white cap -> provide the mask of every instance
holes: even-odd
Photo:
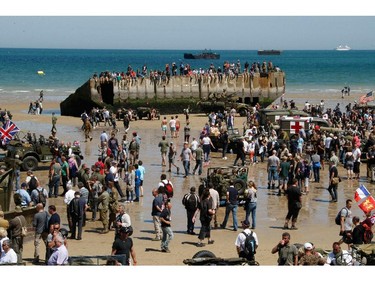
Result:
[[[312,250],[313,248],[312,244],[308,242],[304,244],[304,249],[308,250]]]

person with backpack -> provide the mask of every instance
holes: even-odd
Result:
[[[173,197],[174,189],[172,182],[169,180],[167,178],[166,174],[162,174],[161,176],[161,180],[158,185],[159,193],[164,194],[166,198],[164,198],[165,202],[167,198],[172,198]]]
[[[351,210],[352,204],[352,200],[347,198],[346,202],[346,206],[339,211],[340,217],[340,234],[342,237],[339,242],[340,244],[344,242],[344,243],[348,244],[348,248],[350,249],[349,245],[352,241],[352,214]],[[336,225],[337,223],[337,218],[336,220]]]
[[[195,186],[190,188],[190,193],[185,194],[182,200],[182,203],[185,207],[187,215],[187,234],[196,235],[194,231],[195,217],[196,216],[199,209],[200,200],[198,195],[196,194],[196,190]]]
[[[239,233],[236,239],[235,244],[238,255],[241,258],[245,258],[249,261],[255,261],[255,256],[256,250],[258,246],[258,240],[257,236],[255,232],[249,229],[251,223],[247,220],[241,222],[242,224],[243,232]]]
[[[27,172],[27,176],[25,181],[28,186],[28,190],[27,190],[30,195],[31,195],[32,191],[38,187],[38,179],[33,173],[33,171],[29,170]]]
[[[45,207],[47,203],[47,199],[49,198],[47,190],[41,186],[40,185],[38,180],[37,183],[37,188],[32,191],[30,196],[32,201],[33,201],[35,207],[38,203],[42,203],[44,207]]]

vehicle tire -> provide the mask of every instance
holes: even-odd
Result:
[[[239,196],[240,195],[244,194],[244,192],[246,188],[246,182],[244,180],[240,179],[235,179],[234,182],[234,186],[238,192]]]
[[[33,171],[37,169],[38,165],[38,160],[33,156],[28,156],[23,159],[22,167],[24,171],[33,170]]]
[[[242,117],[246,116],[247,114],[247,110],[243,108],[242,107],[239,111],[239,115]]]
[[[210,251],[206,250],[203,250],[198,252],[191,258],[195,259],[193,258],[216,258],[215,254]]]

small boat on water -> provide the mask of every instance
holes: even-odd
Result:
[[[197,54],[188,53],[184,53],[184,59],[220,59],[220,54],[214,53],[215,52],[205,50],[204,52]]]
[[[258,55],[281,55],[282,50],[281,52],[281,50],[276,50],[270,49],[272,50],[258,50]]]
[[[340,45],[334,49],[337,51],[348,51],[352,49],[347,45]]]

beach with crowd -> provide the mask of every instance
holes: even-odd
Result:
[[[257,233],[255,259],[260,265],[299,264],[301,256],[310,255],[316,249],[324,249],[326,256],[315,259],[301,259],[308,264],[336,264],[327,254],[332,251],[350,251],[351,237],[358,222],[374,220],[373,209],[366,213],[358,205],[353,196],[362,184],[370,194],[375,191],[366,163],[361,162],[362,142],[368,144],[369,152],[365,157],[374,158],[375,135],[372,108],[355,107],[355,100],[359,102],[362,93],[343,97],[339,93],[329,97],[318,93],[308,98],[303,94],[285,95],[270,106],[276,109],[297,107],[329,121],[336,130],[326,132],[315,127],[294,136],[280,137],[272,126],[265,126],[261,131],[257,113],[261,109],[256,107],[245,117],[241,117],[233,111],[227,112],[221,121],[216,113],[209,115],[183,112],[169,116],[161,113],[161,120],[129,120],[126,127],[118,120],[116,130],[109,124],[99,123],[91,127],[90,132],[84,132],[82,118],[58,116],[58,121],[48,114],[27,115],[24,104],[3,104],[13,114],[13,123],[27,119],[38,126],[38,133],[49,135],[53,124],[57,143],[63,144],[78,142],[84,155],[81,167],[75,163],[70,155],[65,155],[33,172],[39,183],[49,194],[44,209],[35,201],[38,211],[59,214],[60,224],[50,227],[53,247],[65,247],[64,257],[114,255],[125,252],[128,258],[122,264],[141,265],[183,265],[183,260],[192,258],[199,250],[212,251],[218,257],[228,258],[241,256],[242,227]],[[246,204],[240,204],[235,191],[230,188],[223,207],[218,199],[214,204],[215,192],[205,192],[201,184],[209,168],[231,166],[247,166],[246,194],[251,194]],[[222,134],[231,127],[253,130],[243,137],[237,151],[223,155],[221,150],[216,152],[209,138],[211,130]],[[42,241],[42,232],[31,240],[23,242],[22,260],[28,264],[44,264],[48,247]],[[186,207],[183,198],[189,193],[196,193],[201,203],[192,211]],[[43,103],[44,108],[57,109],[59,105],[45,97]],[[335,216],[345,207],[348,211],[343,213],[343,221],[340,226],[335,224]],[[20,182],[30,182],[30,177],[26,171],[20,171]],[[62,241],[55,226],[68,231]],[[292,247],[283,244],[301,244],[302,255]],[[173,196],[168,193],[169,183],[173,184]],[[35,248],[34,240],[38,242],[38,252]],[[340,176],[341,182],[332,182]],[[283,257],[286,247],[290,251]],[[356,264],[353,258],[349,263]],[[69,204],[75,200],[77,205]],[[127,241],[123,247],[121,241]]]

